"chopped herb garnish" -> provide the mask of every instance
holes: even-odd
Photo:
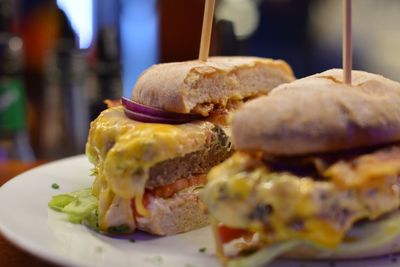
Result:
[[[113,234],[117,234],[128,233],[130,231],[130,227],[127,225],[119,225],[121,226],[117,226],[109,227],[107,231],[107,232]]]
[[[196,266],[191,264],[187,263],[183,266],[186,267],[194,267]]]
[[[205,247],[203,247],[199,249],[199,252],[203,253],[206,252],[207,248]]]
[[[56,183],[54,183],[50,186],[54,189],[58,189],[61,187]]]
[[[97,168],[93,168],[91,171],[90,177],[91,176],[97,176],[98,174],[98,169]]]

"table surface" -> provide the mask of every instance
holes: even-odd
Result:
[[[38,258],[27,253],[16,247],[7,240],[0,234],[0,266],[15,267],[55,267],[56,265],[51,264],[44,261]],[[43,163],[44,162],[37,162],[28,164],[16,161],[8,161],[6,162],[0,162],[0,186],[1,186],[13,177],[20,173]]]

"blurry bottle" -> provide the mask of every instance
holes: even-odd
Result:
[[[40,156],[45,159],[55,159],[83,153],[88,132],[89,122],[89,115],[87,91],[88,70],[85,56],[83,52],[73,47],[68,40],[60,40],[58,48],[48,58],[45,70],[45,86],[43,104],[43,113],[46,114],[46,118],[43,122],[41,140],[41,145],[43,149]]]
[[[104,103],[104,99],[119,99],[122,95],[122,76],[121,78],[122,68],[121,61],[120,22],[121,8],[120,1],[96,1],[94,13],[96,17],[96,24],[97,31],[95,41],[92,47],[92,60],[91,65],[95,79],[94,86],[89,87],[90,119],[93,120],[107,107]]]
[[[27,162],[36,160],[31,146],[27,128],[26,108],[27,106],[25,91],[22,78],[22,40],[18,37],[5,32],[0,32],[0,62],[3,62],[0,65],[0,161],[9,160],[19,160]]]
[[[18,31],[24,43],[24,78],[29,106],[29,117],[28,124],[33,147],[38,158],[52,160],[62,156],[76,154],[74,146],[66,141],[69,133],[61,125],[68,119],[65,110],[69,108],[64,105],[64,94],[63,90],[68,91],[68,85],[64,87],[64,80],[67,84],[71,78],[71,70],[69,62],[71,53],[76,47],[76,38],[74,32],[66,15],[58,6],[56,0],[19,0],[20,5],[18,9],[20,21]],[[48,67],[56,69],[49,71]]]
[[[118,28],[112,27],[104,27],[99,30],[95,46],[95,60],[93,70],[96,77],[96,86],[91,88],[90,97],[90,119],[94,120],[106,107],[103,100],[110,99],[115,100],[120,98],[122,95],[122,81],[121,74],[122,70],[120,58],[120,45]]]
[[[23,63],[23,41],[11,31],[15,23],[16,13],[16,5],[15,1],[9,0],[0,0],[0,94],[0,161],[9,160],[19,160],[27,162],[35,160],[27,129],[27,113],[26,111],[27,105],[24,85],[22,77]]]

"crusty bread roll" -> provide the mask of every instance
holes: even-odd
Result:
[[[246,103],[242,109],[234,115],[232,126],[232,133],[233,143],[236,149],[244,151],[261,151],[271,155],[302,155],[310,153],[328,152],[367,146],[377,145],[394,142],[400,140],[400,83],[390,80],[378,75],[360,71],[352,71],[353,78],[352,85],[344,85],[342,81],[342,69],[333,69],[289,83],[276,87],[267,97],[262,97]]]
[[[266,94],[273,88],[281,84],[294,80],[293,72],[290,67],[286,62],[279,60],[275,60],[253,57],[210,57],[207,62],[195,61],[191,61],[161,64],[155,65],[144,72],[137,82],[133,90],[132,99],[139,103],[169,111],[181,113],[196,113],[195,107],[203,105],[216,104],[223,106],[231,99],[238,100],[260,94]]]
[[[149,206],[150,214],[150,218],[142,217],[136,219],[138,229],[158,235],[172,235],[185,232],[206,226],[209,222],[209,218],[204,205],[199,198],[198,191],[194,192],[184,192],[176,195],[169,199],[155,198],[151,202]]]

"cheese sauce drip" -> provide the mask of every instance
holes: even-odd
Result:
[[[149,177],[149,169],[158,163],[169,159],[182,156],[200,149],[206,144],[214,126],[208,122],[196,122],[179,125],[154,124],[137,122],[129,119],[124,115],[122,107],[114,107],[104,111],[96,120],[92,122],[86,147],[86,153],[89,159],[95,166],[96,179],[93,185],[93,194],[99,198],[99,223],[100,229],[105,231],[111,227],[126,225],[133,231],[135,227],[130,202],[133,197],[138,211],[141,215],[148,216],[148,211],[143,205],[142,200],[146,183]]]
[[[370,183],[369,176],[363,167],[360,174],[365,182],[364,186],[345,186],[341,183],[336,183],[339,175],[334,163],[330,170],[331,174],[335,173],[335,177],[317,181],[309,177],[298,177],[286,172],[271,172],[263,162],[247,154],[238,152],[222,164],[212,169],[208,176],[208,183],[202,193],[202,199],[206,204],[210,213],[219,221],[230,227],[244,229],[260,233],[261,240],[270,244],[281,241],[295,239],[306,240],[325,247],[335,247],[341,243],[346,233],[356,221],[362,218],[374,219],[398,208],[400,204],[398,168],[383,166],[380,172],[376,171],[380,166],[371,167],[370,176],[377,180],[376,174],[379,173],[379,183]],[[350,174],[357,176],[356,170]],[[344,171],[341,164],[339,170]]]

